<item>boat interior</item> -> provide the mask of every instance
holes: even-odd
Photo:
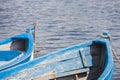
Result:
[[[15,40],[12,42],[6,44],[0,45],[0,63],[1,65],[0,66],[8,65],[7,64],[12,62],[16,60],[22,56],[27,50],[27,44],[28,46],[27,40],[23,39],[18,39],[20,40]]]
[[[20,40],[15,40],[11,43],[10,50],[18,50],[24,52],[26,52],[28,47],[28,41],[24,39],[18,39]]]
[[[0,51],[7,50],[15,50],[24,51],[25,52],[27,50],[28,46],[28,41],[24,39],[17,39],[15,40],[14,40],[11,42],[5,44],[1,44],[0,47]]]
[[[84,71],[86,72],[79,73],[75,72],[77,73],[75,74],[70,75],[57,78],[49,79],[52,80],[97,80],[99,78],[103,71],[104,61],[105,63],[105,58],[106,50],[104,45],[99,43],[94,43],[94,44],[90,46],[90,53],[92,57],[92,63],[93,61],[92,65],[93,64],[90,68],[89,66],[89,70]]]

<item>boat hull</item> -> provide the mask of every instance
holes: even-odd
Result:
[[[3,71],[0,72],[0,78],[3,79],[23,79],[28,80],[32,79],[37,80],[82,80],[80,79],[87,80],[110,80],[112,76],[114,67],[113,60],[112,52],[110,46],[109,40],[103,38],[99,38],[85,43],[76,45],[56,52],[50,53],[44,56],[38,58],[32,61],[22,64],[18,66],[13,67],[7,70]]]
[[[0,71],[2,71],[11,67],[24,63],[30,61],[33,57],[33,35],[28,33],[25,33],[18,35],[7,39],[2,41],[0,41],[0,65],[1,63],[0,67]]]

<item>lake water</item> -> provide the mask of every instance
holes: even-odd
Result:
[[[40,53],[35,55],[35,57],[37,57],[66,47],[91,40],[99,36],[99,34],[105,30],[109,31],[111,35],[111,42],[119,57],[120,57],[120,0],[0,0],[0,38],[1,40],[14,35],[19,34],[25,31],[25,29],[31,26],[32,26],[33,22],[37,22],[37,29],[36,34],[37,32],[36,39],[36,49],[40,50]],[[120,63],[119,65],[114,57],[115,67],[114,74],[112,80],[120,80]]]

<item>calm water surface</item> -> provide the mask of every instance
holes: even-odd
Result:
[[[57,50],[76,44],[88,41],[89,40],[93,39],[99,36],[99,35],[102,31],[106,30],[110,31],[112,44],[120,58],[120,0],[70,0],[0,0],[0,38],[1,40],[14,35],[19,34],[22,32],[24,32],[26,28],[30,27],[35,21],[38,23],[37,29],[36,42],[37,43],[36,48],[37,49],[41,51],[40,53],[35,55],[35,57],[37,57]],[[120,66],[114,58],[115,65],[115,69],[114,74],[112,80],[120,80]]]

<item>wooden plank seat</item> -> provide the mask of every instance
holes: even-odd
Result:
[[[60,72],[56,72],[57,74],[56,75],[57,79],[63,80],[59,78],[65,77],[64,78],[66,77],[64,76],[76,75],[82,73],[86,73],[84,72],[89,73],[89,66],[90,68],[93,64],[92,61],[92,57],[90,53],[90,47],[84,47],[86,48],[81,48],[78,50],[77,50],[71,54],[77,55],[77,57],[73,59],[74,58],[67,60],[66,61],[64,65],[66,66],[61,65],[63,64],[57,66],[57,68],[64,67],[65,70]],[[82,79],[81,77],[80,79]]]

